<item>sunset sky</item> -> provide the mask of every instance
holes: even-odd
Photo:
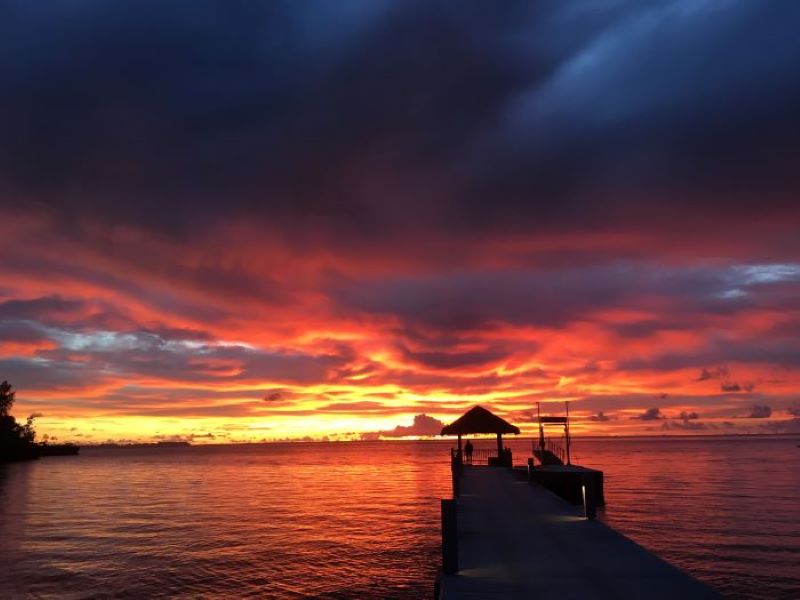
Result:
[[[38,433],[64,441],[190,439],[201,442],[314,438],[344,439],[430,434],[477,402],[531,432],[536,401],[555,413],[569,399],[576,431],[595,435],[800,432],[800,34],[800,3],[747,0],[468,2],[448,5],[413,1],[269,2],[128,0],[67,2],[3,2],[0,44],[0,376],[18,389],[15,415],[39,414]]]

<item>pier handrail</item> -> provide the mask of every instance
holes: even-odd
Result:
[[[547,439],[545,445],[545,449],[549,451],[559,458],[563,464],[565,461],[565,449],[563,443],[559,441],[555,441],[551,439]]]
[[[558,459],[562,465],[566,463],[566,452],[564,444],[561,440],[557,441],[549,438],[544,439],[544,447],[543,449],[541,444],[542,440],[534,441],[532,445],[532,451],[533,455],[539,458],[540,462],[544,462],[540,451],[544,449],[546,456],[548,453]]]
[[[462,452],[461,465],[501,465],[512,466],[512,454],[510,448],[504,446],[503,456],[499,458],[497,448],[479,448],[473,449],[471,453]],[[457,449],[451,449],[451,457],[457,454]]]
[[[464,464],[481,465],[488,464],[491,457],[497,457],[497,450],[494,448],[475,448],[471,454],[464,454]]]

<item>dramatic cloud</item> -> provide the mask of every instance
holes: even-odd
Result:
[[[740,384],[736,382],[721,382],[721,391],[726,392],[738,392],[742,391],[747,392],[752,392],[755,388],[755,384],[751,383],[746,383]]]
[[[606,415],[603,411],[599,411],[598,413],[589,417],[589,420],[595,422],[606,422],[612,419],[611,415]]]
[[[399,425],[392,430],[366,433],[362,434],[362,439],[393,438],[412,436],[435,436],[440,434],[444,424],[442,421],[424,414],[420,414],[414,416],[412,425],[407,426]]]
[[[663,419],[665,418],[658,407],[654,407],[646,410],[641,414],[637,416],[630,418],[634,419],[638,419],[644,421],[653,421]]]
[[[800,212],[796,207],[800,137],[800,39],[796,30],[800,4],[746,0],[698,3],[694,0],[469,3],[450,8],[416,0],[240,3],[137,0],[32,3],[12,0],[1,8],[6,31],[0,42],[0,215],[3,225],[0,271],[0,375],[17,385],[20,412],[43,411],[40,430],[60,439],[216,439],[357,439],[363,431],[391,437],[394,425],[424,416],[419,431],[481,402],[531,431],[535,406],[557,415],[571,401],[577,433],[683,432],[703,426],[716,433],[763,425],[786,430],[800,379]],[[738,419],[756,403],[777,407],[758,424]]]
[[[753,405],[752,409],[747,418],[755,418],[759,419],[768,418],[772,415],[772,410],[770,406],[766,405]]]
[[[697,379],[697,381],[706,381],[712,379],[727,379],[729,375],[729,370],[725,367],[716,367],[718,368],[711,369],[703,368],[700,374]]]

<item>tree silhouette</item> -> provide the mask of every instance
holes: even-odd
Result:
[[[4,380],[0,385],[0,417],[5,417],[10,416],[10,410],[14,403],[15,399],[15,391],[13,391],[11,384]]]
[[[12,385],[4,380],[0,385],[0,461],[9,460],[16,460],[28,458],[34,458],[38,455],[35,443],[35,431],[33,426],[34,416],[29,416],[24,425],[18,424],[15,418],[10,413],[15,400],[15,392]]]

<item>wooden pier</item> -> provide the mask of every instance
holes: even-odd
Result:
[[[719,595],[706,586],[599,521],[586,519],[582,508],[573,506],[519,472],[509,468],[465,465],[459,469],[459,493],[454,506],[451,501],[443,501],[443,546],[446,569],[450,574],[442,574],[438,583],[438,600],[567,599],[717,599]]]

